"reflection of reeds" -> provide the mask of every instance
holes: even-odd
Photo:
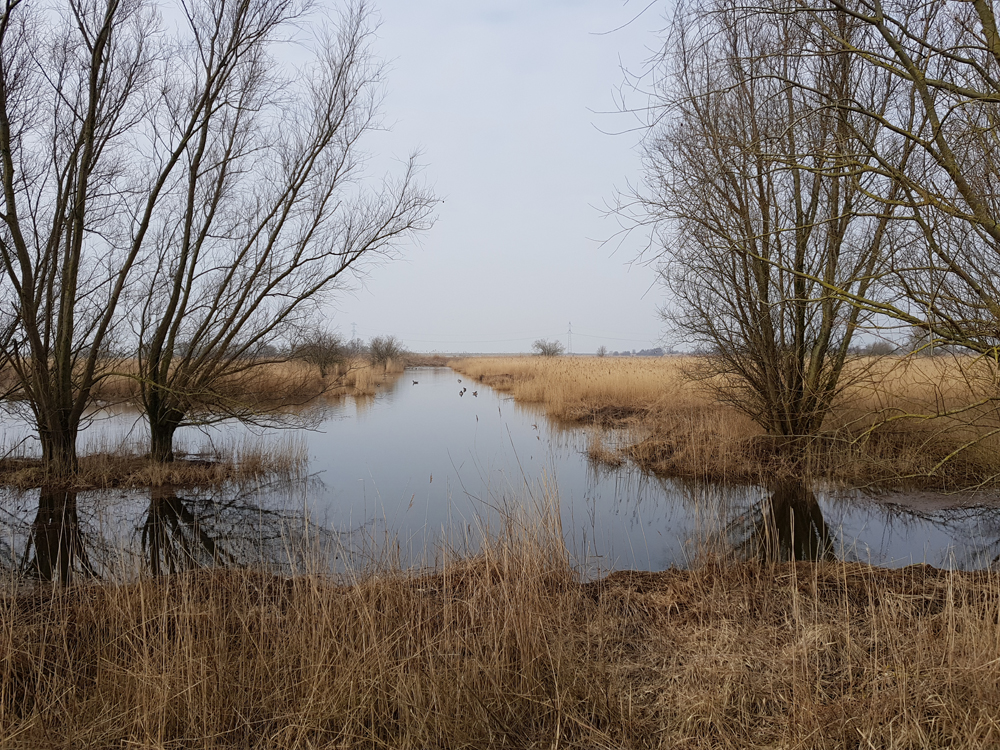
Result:
[[[554,504],[530,511],[512,510],[510,503],[468,557],[447,553],[434,571],[405,571],[383,556],[371,569],[355,568],[340,585],[319,574],[326,564],[317,559],[298,576],[285,577],[247,569],[210,569],[130,582],[88,583],[66,588],[43,587],[0,595],[0,745],[14,747],[477,747],[840,747],[863,744],[874,747],[993,747],[1000,741],[995,715],[1000,693],[995,671],[1000,584],[995,574],[946,572],[920,566],[890,572],[852,563],[736,563],[654,573],[619,571],[602,580],[581,583],[571,569]]]
[[[553,418],[632,432],[627,455],[643,466],[665,475],[751,481],[805,473],[847,483],[912,481],[931,485],[964,486],[994,479],[1000,469],[1000,411],[996,369],[980,359],[943,357],[860,359],[851,364],[850,385],[835,403],[820,433],[808,443],[805,463],[789,460],[779,441],[769,437],[743,413],[713,398],[686,374],[698,364],[695,357],[632,358],[540,357],[486,357],[457,360],[450,363],[459,373],[511,394],[520,402],[541,404]]]

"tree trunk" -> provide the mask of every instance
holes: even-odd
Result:
[[[151,445],[150,455],[153,461],[160,463],[166,463],[174,461],[173,441],[174,435],[182,420],[183,414],[176,410],[169,410],[160,415],[149,414],[150,423]]]
[[[58,415],[38,425],[44,468],[48,479],[58,481],[70,478],[76,471],[78,467],[78,461],[76,447],[76,440],[78,429],[78,423],[72,424],[73,420],[60,418]]]

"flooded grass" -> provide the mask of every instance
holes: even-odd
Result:
[[[144,446],[136,443],[91,447],[80,459],[78,471],[69,481],[74,489],[133,489],[168,486],[183,487],[220,485],[229,482],[245,483],[268,478],[295,478],[306,470],[308,459],[306,447],[302,439],[273,436],[268,438],[250,435],[234,441],[216,443],[210,455],[186,455],[168,463],[152,461],[144,450]],[[16,455],[0,458],[0,484],[10,488],[23,490],[52,484],[40,458]]]
[[[320,574],[321,560],[290,577],[247,569],[213,569],[138,580],[13,590],[0,597],[0,747],[292,748],[597,747],[692,748],[991,747],[1000,742],[1000,674],[994,665],[1000,654],[1000,580],[995,573],[942,572],[922,565],[891,572],[851,563],[772,563],[706,559],[690,570],[657,573],[617,572],[599,581],[582,582],[575,576],[552,506],[509,515],[472,557],[448,556],[436,571],[406,571],[387,562],[336,581]]]
[[[475,357],[452,361],[451,366],[465,376],[513,395],[517,402],[540,405],[552,419],[629,433],[616,451],[658,475],[722,481],[758,482],[802,474],[848,486],[891,485],[898,484],[949,489],[996,483],[1000,473],[1000,413],[996,399],[996,371],[985,362],[967,357],[943,357],[859,359],[852,366],[861,370],[835,404],[822,429],[808,447],[805,463],[789,464],[779,447],[750,419],[730,405],[711,396],[686,374],[696,363],[695,357],[630,358],[564,357]],[[592,452],[603,464],[614,463],[606,448],[595,442]]]
[[[78,471],[68,480],[75,489],[136,488],[167,486],[210,486],[232,481],[253,481],[269,476],[279,477],[297,474],[306,467],[305,447],[282,438],[279,430],[271,430],[271,438],[251,437],[229,444],[214,444],[211,452],[180,456],[174,462],[162,463],[150,460],[148,443],[135,440],[117,443],[81,439]],[[349,397],[360,399],[368,398],[391,386],[404,372],[404,362],[391,360],[375,366],[366,360],[354,359],[332,366],[325,376],[321,376],[317,367],[298,362],[264,364],[247,371],[226,386],[243,401],[256,403],[262,424],[286,425],[308,424],[310,412],[328,403]],[[29,442],[13,446],[0,443],[0,485],[21,490],[51,483],[41,458],[28,452]],[[125,374],[108,377],[94,394],[101,405],[138,409],[138,394],[134,380]],[[189,416],[195,423],[204,417],[196,412]],[[124,372],[130,364],[118,362],[116,367]],[[208,422],[218,421],[209,415]]]

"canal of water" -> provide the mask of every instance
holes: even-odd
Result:
[[[411,369],[373,398],[344,400],[313,413],[313,427],[256,433],[243,425],[220,425],[207,430],[183,428],[177,439],[190,452],[209,452],[220,443],[253,440],[282,444],[308,453],[308,476],[304,479],[200,490],[162,488],[157,490],[62,493],[0,491],[0,559],[9,568],[69,565],[79,569],[107,567],[123,547],[138,562],[160,570],[218,561],[248,562],[259,558],[308,566],[310,544],[331,552],[341,566],[389,562],[432,566],[448,548],[472,552],[484,528],[496,529],[525,505],[536,511],[556,499],[564,539],[574,560],[587,576],[618,568],[656,570],[686,566],[705,554],[833,557],[891,567],[920,563],[968,569],[992,566],[1000,554],[1000,502],[995,495],[873,497],[859,491],[830,491],[786,484],[778,487],[735,486],[656,478],[628,465],[615,469],[594,466],[587,458],[588,431],[551,424],[540,410],[518,406],[512,399],[444,368]],[[81,444],[113,449],[118,443],[144,440],[143,424],[133,413],[100,411],[81,438]],[[4,449],[35,450],[30,429],[20,417],[5,415]],[[47,535],[68,561],[40,561],[37,540]],[[61,510],[68,502],[73,508],[72,532],[62,527]]]

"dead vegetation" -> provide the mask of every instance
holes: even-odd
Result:
[[[391,359],[385,362],[373,363],[364,357],[353,357],[322,367],[300,360],[289,360],[251,365],[241,372],[232,374],[218,384],[211,394],[205,394],[205,405],[224,410],[227,402],[246,404],[265,410],[291,408],[309,403],[321,397],[338,399],[345,396],[374,395],[378,388],[401,374],[406,366],[404,359]],[[106,374],[93,390],[93,398],[100,403],[139,406],[138,370],[134,361],[124,359],[106,362]],[[200,406],[196,395],[194,407]]]
[[[789,463],[779,439],[765,435],[747,416],[715,398],[687,373],[697,361],[692,357],[638,358],[593,358],[489,357],[460,359],[450,364],[458,372],[513,395],[519,403],[540,405],[551,418],[596,427],[592,456],[608,464],[627,458],[663,475],[758,482],[798,474],[854,485],[905,483],[928,487],[954,488],[995,482],[1000,473],[1000,447],[996,371],[986,362],[968,357],[939,357],[858,359],[850,366],[864,370],[839,397],[817,436],[810,439],[804,463]],[[603,431],[614,429],[618,437],[609,441]]]
[[[891,571],[844,563],[706,562],[692,570],[646,573],[621,571],[591,583],[575,579],[555,525],[521,520],[487,543],[475,558],[449,560],[436,572],[422,574],[384,568],[338,583],[315,573],[288,578],[249,570],[206,570],[139,581],[12,590],[0,599],[0,747],[9,748],[70,747],[271,748],[442,748],[446,747],[691,748],[995,747],[1000,741],[1000,673],[992,666],[1000,656],[1000,581],[994,573],[945,572],[921,566]]]
[[[231,482],[244,483],[279,477],[295,478],[306,470],[308,455],[304,442],[294,438],[265,440],[250,435],[243,439],[215,445],[211,454],[181,454],[176,460],[169,462],[152,461],[139,445],[124,445],[108,446],[90,451],[80,458],[79,468],[68,484],[74,490],[92,489],[208,486]],[[0,458],[0,484],[9,488],[24,489],[55,485],[39,458],[14,455]]]

